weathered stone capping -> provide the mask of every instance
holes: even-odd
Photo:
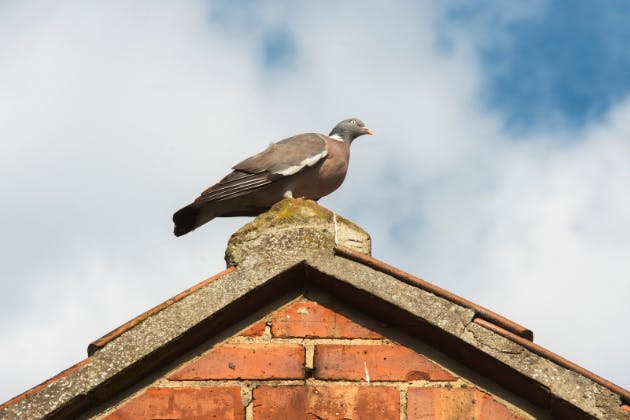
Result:
[[[335,246],[341,245],[367,255],[371,254],[371,240],[369,234],[355,224],[310,200],[296,199],[286,199],[277,203],[267,212],[260,215],[253,221],[245,225],[232,235],[227,246],[225,257],[228,266],[250,266],[262,264],[274,265],[278,260],[297,259],[305,258],[314,253],[325,253],[332,254]]]

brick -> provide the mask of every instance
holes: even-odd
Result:
[[[326,344],[315,346],[314,361],[314,374],[316,378],[323,379],[348,380],[374,380],[392,381],[405,380],[405,381],[422,379],[436,381],[451,381],[457,378],[430,360],[406,347],[398,345],[332,345]]]
[[[463,418],[481,420],[514,420],[526,418],[512,411],[507,407],[493,399],[490,395],[473,388],[427,388],[409,387],[408,394],[407,416],[408,420],[420,419],[424,420],[437,419],[458,419]]]
[[[263,335],[266,327],[266,322],[264,319],[255,323],[241,332],[240,334],[241,336],[254,337],[259,337]]]
[[[304,365],[305,361],[305,351],[302,345],[296,344],[265,344],[253,343],[251,344],[230,344],[222,345],[210,350],[198,358],[169,376],[169,380],[198,380],[221,379],[300,379],[305,377]]]
[[[127,419],[222,419],[228,420],[233,419],[243,419],[245,414],[239,387],[231,386],[230,387],[182,388],[150,388],[137,397],[126,403],[112,413],[105,417],[106,420]]]
[[[315,302],[309,301],[301,301],[293,303],[289,306],[278,311],[273,315],[271,331],[274,337],[297,337],[320,338],[355,338],[378,339],[383,338],[381,335],[355,323],[346,317]]]
[[[384,420],[400,418],[400,395],[398,389],[392,387],[370,386],[259,386],[253,391],[254,403],[254,416],[255,420],[272,419],[374,419]]]

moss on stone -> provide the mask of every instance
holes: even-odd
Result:
[[[296,258],[311,252],[330,252],[338,244],[344,245],[365,253],[370,253],[370,237],[366,232],[355,224],[310,200],[288,198],[277,203],[268,211],[258,216],[251,222],[245,225],[232,235],[226,251],[226,260],[229,266],[242,264],[244,260],[255,260],[259,263],[270,262],[277,257],[284,258],[289,255]]]

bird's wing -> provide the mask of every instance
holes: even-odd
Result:
[[[325,135],[309,133],[291,137],[270,145],[267,149],[239,163],[232,168],[234,171],[226,176],[218,183],[204,191],[197,199],[196,203],[229,199],[241,196],[269,184],[278,179],[293,175],[305,168],[316,164],[327,155],[327,145]]]
[[[267,149],[235,165],[232,169],[252,173],[267,172],[274,175],[287,176],[292,175],[309,166],[313,166],[327,155],[327,145],[325,136],[314,133],[308,133],[291,137],[270,145]]]
[[[241,196],[251,191],[269,184],[274,180],[267,173],[261,173],[255,174],[239,171],[233,171],[218,183],[207,189],[194,201],[197,203],[201,203],[228,199]]]

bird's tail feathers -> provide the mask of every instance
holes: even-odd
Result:
[[[193,203],[177,211],[173,216],[173,221],[175,225],[174,230],[174,234],[178,237],[183,235],[195,229],[199,226],[206,222],[199,223],[199,211]]]

